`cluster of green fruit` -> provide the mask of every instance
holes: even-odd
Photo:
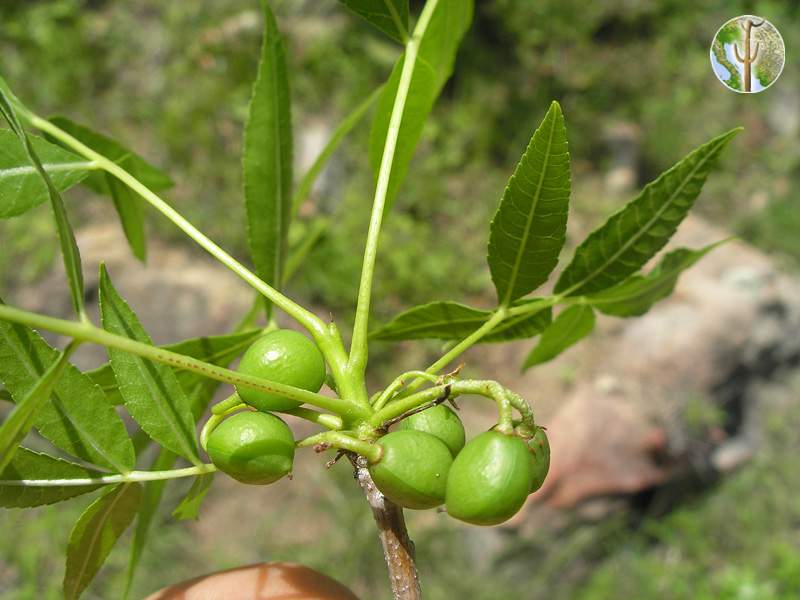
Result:
[[[528,495],[541,487],[549,469],[550,449],[544,429],[526,430],[519,428],[510,434],[493,429],[480,434],[466,444],[464,424],[450,407],[440,404],[406,417],[395,430],[374,441],[381,449],[380,458],[369,465],[369,471],[377,487],[388,499],[406,508],[429,509],[445,504],[449,516],[475,525],[495,525],[508,520],[522,507]],[[240,412],[224,420],[208,436],[206,448],[211,459],[220,470],[245,483],[264,484],[274,482],[291,472],[296,445],[291,430],[283,420],[267,411],[283,411],[298,407],[298,403],[276,395],[240,387],[238,392],[242,401],[260,412]],[[325,363],[317,347],[303,335],[290,330],[277,330],[259,339],[246,351],[238,371],[317,392],[325,379]]]
[[[480,434],[465,444],[465,430],[456,413],[446,405],[438,405],[408,417],[399,423],[398,429],[377,440],[383,451],[380,460],[368,467],[374,482],[385,496],[399,505],[414,509],[429,509],[445,504],[449,516],[476,525],[495,525],[506,521],[519,511],[529,494],[540,488],[549,470],[550,450],[545,431],[539,427],[531,436],[490,430]]]

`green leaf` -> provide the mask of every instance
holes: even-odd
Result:
[[[586,301],[599,311],[613,316],[624,317],[639,316],[646,313],[655,303],[671,294],[681,273],[692,266],[709,252],[724,242],[720,242],[698,250],[679,248],[665,255],[656,267],[645,275],[634,275],[614,286],[586,297]]]
[[[716,164],[723,149],[741,129],[736,129],[715,138],[701,146],[645,187],[639,196],[609,218],[605,224],[591,234],[576,250],[572,260],[562,273],[555,287],[556,293],[572,296],[589,294],[611,287],[637,271],[665,245],[693,205],[707,177]]]
[[[365,100],[354,109],[338,126],[322,151],[305,174],[298,185],[292,201],[292,214],[296,215],[302,203],[308,196],[312,189],[314,184],[335,151],[346,137],[362,119],[380,96],[383,88],[382,86],[377,89]]]
[[[93,150],[125,168],[150,189],[156,191],[167,189],[173,186],[173,182],[170,176],[112,138],[97,132],[64,116],[56,116],[48,119],[55,125]],[[99,172],[91,174],[83,183],[98,193],[109,194],[104,173]],[[62,145],[60,141],[50,138],[51,142]]]
[[[408,0],[340,0],[345,6],[393,39],[404,44],[408,36],[408,21],[409,15]]]
[[[424,123],[444,85],[451,75],[458,46],[472,20],[473,0],[439,0],[434,6],[429,22],[422,19],[428,15],[425,10],[417,25],[417,31],[426,24],[414,65],[408,96],[401,120],[388,188],[384,213],[388,212],[407,173],[410,162],[423,129]],[[378,102],[370,136],[369,153],[370,164],[377,178],[382,160],[392,111],[406,57],[405,52],[397,62]]]
[[[38,414],[34,424],[39,433],[63,451],[91,463],[110,468],[117,472],[123,473],[133,469],[135,462],[133,448],[124,424],[101,390],[85,375],[69,363],[56,385],[48,403],[44,405]],[[0,378],[13,398],[18,401],[25,397],[48,368],[57,361],[60,353],[48,345],[37,333],[21,325],[0,322]]]
[[[146,240],[142,199],[129,188],[117,180],[112,175],[105,173],[106,183],[127,240],[135,257],[144,262],[146,258]]]
[[[60,354],[58,358],[45,372],[32,388],[15,406],[0,427],[0,471],[10,464],[19,445],[26,436],[32,426],[36,416],[47,401],[54,387],[68,364],[71,349]]]
[[[372,339],[395,341],[415,339],[427,339],[460,340],[468,336],[482,325],[492,316],[492,312],[477,309],[454,302],[434,302],[415,307],[398,315],[391,321],[371,334]],[[550,309],[543,306],[541,310],[508,318],[498,325],[492,333],[483,338],[481,342],[490,342],[529,338],[539,333],[549,325],[551,317]],[[529,304],[542,302],[535,300],[525,303]]]
[[[100,484],[80,486],[73,485],[59,486],[33,486],[33,480],[64,480],[100,477],[102,473],[65,460],[29,450],[25,448],[19,448],[9,465],[0,474],[0,508],[26,508],[57,503],[92,491],[102,486]],[[28,485],[21,485],[24,480],[32,483]]]
[[[192,520],[198,518],[200,509],[203,501],[210,488],[214,478],[214,473],[206,473],[195,478],[194,482],[186,495],[172,513],[175,518],[179,520]]]
[[[529,144],[507,186],[498,209],[491,223],[488,250],[488,261],[500,304],[505,305],[529,293],[546,281],[557,263],[559,254],[564,244],[570,193],[570,167],[566,132],[563,115],[559,103],[553,102],[540,126],[533,135]]]
[[[266,2],[262,2],[265,18],[264,35],[257,77],[254,83],[244,135],[243,169],[244,191],[248,223],[248,240],[252,259],[259,277],[275,288],[280,288],[287,251],[287,239],[292,209],[292,137],[289,86],[284,46],[274,17]]]
[[[189,402],[174,372],[168,367],[116,349],[108,348],[110,363],[120,388],[126,409],[146,433],[159,444],[194,463],[199,463],[193,419]],[[100,267],[100,304],[102,324],[107,331],[151,345],[151,340],[134,313],[113,287],[104,265]]]
[[[568,308],[562,312],[555,318],[550,326],[543,331],[538,344],[534,348],[524,362],[523,369],[551,360],[563,351],[587,336],[593,329],[595,325],[595,316],[591,307],[583,305],[577,305]]]
[[[143,497],[138,513],[136,527],[134,531],[133,538],[126,576],[124,599],[129,597],[135,574],[148,539],[150,528],[162,496],[167,480],[158,480],[145,483]],[[153,463],[151,469],[156,471],[172,469],[178,456],[168,450],[162,448]]]
[[[245,351],[255,339],[261,335],[260,329],[247,332],[218,336],[212,336],[192,338],[173,344],[161,346],[162,348],[220,366],[226,366]],[[86,373],[105,393],[111,403],[115,405],[123,404],[123,399],[120,393],[118,384],[109,362],[99,368]],[[175,373],[182,387],[188,396],[191,390],[200,382],[209,382],[210,380],[187,370],[176,370]]]
[[[47,201],[49,195],[48,188],[35,168],[31,164],[27,154],[17,135],[8,130],[0,130],[0,218],[10,218],[21,214]],[[61,193],[86,178],[92,165],[81,157],[48,142],[38,136],[30,136],[32,146],[42,161],[42,165],[50,176],[54,186]]]
[[[101,567],[116,542],[130,524],[138,510],[142,499],[142,486],[128,483],[113,487],[91,504],[80,517],[71,532],[67,550],[66,568],[63,585],[65,600],[77,599],[92,580]]]
[[[62,256],[70,289],[73,307],[79,319],[84,317],[84,285],[80,255],[63,201],[58,190],[43,167],[35,149],[17,118],[9,98],[4,91],[0,88],[0,111],[22,144],[30,162],[39,174],[46,187],[54,217],[59,238]]]

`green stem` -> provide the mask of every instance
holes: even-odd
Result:
[[[201,475],[214,472],[218,469],[212,464],[203,464],[197,466],[172,470],[156,471],[132,471],[125,474],[111,475],[92,478],[28,480],[24,479],[16,480],[0,480],[0,486],[19,487],[55,487],[74,486],[103,485],[164,480]]]
[[[363,379],[366,368],[368,352],[368,327],[372,286],[381,228],[399,133],[421,41],[439,0],[428,0],[421,14],[413,35],[405,44],[405,55],[389,123],[376,185],[376,189],[365,249],[354,324],[353,337],[348,365],[350,371]]]
[[[434,383],[438,383],[438,377],[422,371],[410,371],[400,375],[382,392],[378,395],[372,404],[374,412],[380,410],[392,397],[398,390],[404,386],[406,381],[409,377],[413,377],[425,380]]]
[[[300,407],[294,409],[284,410],[279,412],[297,417],[309,421],[327,428],[331,430],[338,430],[343,428],[343,422],[341,418],[335,415],[323,413],[309,409]]]
[[[374,463],[379,461],[382,454],[382,451],[379,445],[352,437],[342,432],[336,431],[328,431],[307,438],[297,443],[297,447],[305,447],[316,446],[321,444],[355,453],[367,458],[370,463]]]
[[[500,425],[511,427],[511,404],[505,390],[499,383],[489,380],[463,380],[431,387],[406,397],[395,400],[374,414],[370,420],[370,424],[375,427],[381,427],[386,423],[414,409],[438,399],[446,395],[451,399],[464,395],[473,395],[482,396],[494,400],[498,405]]]
[[[318,177],[331,156],[344,138],[360,121],[378,98],[384,87],[381,86],[353,110],[338,126],[327,143],[325,147],[305,174],[298,185],[292,200],[293,214],[297,214],[302,202],[306,199]]]
[[[235,259],[194,226],[160,197],[119,165],[90,148],[52,123],[24,109],[21,113],[35,127],[48,134],[97,164],[138,194],[161,213],[212,256],[307,329],[314,338],[336,377],[342,378],[347,362],[347,356],[343,348],[330,338],[326,325],[322,320],[269,285]]]
[[[40,328],[81,340],[117,349],[177,368],[194,372],[211,379],[262,391],[273,393],[332,412],[348,419],[366,418],[371,412],[369,408],[346,398],[332,398],[268,380],[243,374],[187,356],[113,334],[87,323],[79,323],[45,316],[0,304],[0,320],[15,322],[34,328]]]

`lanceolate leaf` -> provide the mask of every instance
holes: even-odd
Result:
[[[655,303],[671,294],[681,273],[692,266],[710,251],[720,245],[717,243],[698,250],[680,248],[665,255],[656,267],[645,275],[633,275],[621,283],[600,292],[587,296],[586,300],[596,309],[606,314],[621,317],[639,316],[647,312]]]
[[[530,367],[550,360],[585,337],[593,330],[595,323],[595,316],[591,306],[577,305],[568,308],[559,314],[549,327],[542,332],[539,342],[524,362],[523,368],[526,369]]]
[[[22,144],[28,157],[30,164],[35,168],[46,187],[55,221],[60,243],[61,251],[67,277],[69,283],[73,307],[77,316],[84,317],[84,285],[80,255],[66,211],[64,204],[59,192],[44,169],[33,145],[19,122],[9,99],[5,92],[0,88],[0,111]]]
[[[94,131],[63,116],[57,116],[50,119],[51,122],[93,150],[124,167],[133,174],[146,186],[155,191],[167,189],[173,185],[171,178],[167,174],[115,140],[109,137]],[[109,194],[104,173],[98,172],[88,177],[83,183],[98,193]],[[58,140],[50,140],[60,145]]]
[[[189,402],[174,373],[170,368],[118,350],[109,348],[109,354],[111,366],[118,381],[126,409],[148,435],[164,447],[195,463],[199,462],[193,419]],[[103,327],[110,332],[150,344],[151,340],[130,308],[115,290],[104,267],[101,267],[100,282],[100,304]]]
[[[647,185],[639,196],[608,219],[606,223],[591,234],[576,250],[572,260],[562,273],[555,287],[555,292],[571,296],[588,294],[602,290],[620,282],[638,270],[664,246],[687,214],[699,194],[708,175],[716,164],[723,149],[740,130],[736,129],[722,135],[699,147],[655,180]]]
[[[424,26],[424,32],[413,68],[413,72],[407,99],[400,126],[388,188],[385,207],[387,213],[406,174],[425,121],[446,81],[451,75],[456,53],[461,40],[472,20],[473,0],[439,0],[427,5],[417,25],[417,31]],[[382,160],[392,110],[399,85],[406,54],[404,53],[397,62],[378,102],[370,136],[369,159],[377,178]],[[434,7],[428,21],[428,6]]]
[[[415,339],[461,340],[471,334],[492,316],[493,312],[476,309],[454,302],[434,302],[415,307],[399,315],[387,324],[370,335],[374,339],[397,341]],[[481,342],[490,342],[529,338],[541,332],[551,321],[551,309],[543,307],[542,309],[528,314],[511,317],[499,324],[492,333],[483,338]]]
[[[128,599],[135,574],[148,539],[150,528],[162,496],[167,480],[158,480],[145,483],[143,496],[138,513],[136,527],[134,531],[127,571],[125,591],[123,597]],[[168,450],[162,448],[153,463],[151,469],[155,471],[171,469],[178,457]]]
[[[544,283],[555,266],[561,249],[564,244],[570,191],[570,169],[565,125],[560,106],[553,102],[541,125],[534,134],[527,149],[510,180],[491,225],[488,249],[488,261],[500,304],[507,304],[529,293]]]
[[[408,36],[408,0],[339,0],[348,8],[397,41],[403,43]]]
[[[284,47],[273,15],[266,2],[262,2],[265,18],[264,36],[257,78],[254,84],[244,135],[243,172],[245,197],[248,221],[248,241],[254,265],[259,276],[266,282],[276,288],[280,288],[287,249],[287,238],[292,208],[292,139],[289,86]]]
[[[105,174],[106,183],[115,208],[119,217],[127,240],[135,256],[143,262],[146,258],[146,244],[144,224],[144,212],[141,198],[126,186],[109,174]]]
[[[49,195],[47,187],[40,175],[31,163],[19,138],[11,130],[0,130],[0,218],[7,218],[19,215],[48,200]],[[88,175],[91,164],[85,159],[35,136],[30,136],[31,143],[44,168],[50,176],[54,186],[59,192],[63,192],[82,180]]]
[[[92,463],[121,472],[129,471],[134,467],[135,459],[132,445],[122,420],[100,390],[91,380],[69,363],[56,385],[48,403],[43,406],[37,415],[34,425],[40,434],[67,453]],[[15,400],[19,401],[34,387],[41,376],[58,358],[59,352],[48,345],[38,334],[24,326],[0,322],[0,379]]]
[[[58,358],[45,372],[31,389],[16,405],[0,427],[0,471],[10,464],[18,447],[29,431],[32,426],[37,414],[47,401],[55,385],[67,366],[70,352],[65,351]]]
[[[259,330],[236,334],[191,338],[178,343],[162,346],[165,349],[192,357],[221,366],[226,366],[246,350],[255,339],[261,335]],[[101,367],[86,374],[102,388],[111,403],[116,405],[124,403],[110,362]],[[175,370],[176,375],[182,387],[188,396],[198,383],[212,381],[185,370]]]
[[[92,580],[103,564],[114,545],[130,524],[139,508],[142,498],[142,487],[138,484],[127,483],[113,487],[92,503],[80,517],[70,535],[67,551],[66,568],[63,585],[64,595],[67,600],[77,599]]]
[[[24,481],[45,480],[63,480],[99,477],[103,474],[74,463],[24,448],[19,448],[9,465],[0,474],[0,507],[9,508],[26,508],[57,503],[96,490],[100,485],[74,486],[45,486],[23,485]]]
[[[195,478],[194,482],[185,496],[173,512],[173,516],[179,520],[190,520],[198,518],[200,509],[203,501],[209,490],[214,478],[214,473],[206,473]]]

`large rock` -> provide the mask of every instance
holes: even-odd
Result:
[[[690,471],[732,470],[757,448],[758,429],[755,417],[760,383],[797,367],[800,357],[800,282],[778,271],[765,255],[738,241],[717,248],[682,277],[674,293],[641,318],[630,320],[604,319],[599,332],[580,354],[566,353],[549,370],[550,377],[580,356],[581,372],[559,406],[545,406],[544,419],[552,445],[552,471],[541,491],[532,498],[554,507],[570,507],[597,496],[616,496],[636,493],[665,483]],[[726,236],[697,218],[685,222],[672,245],[699,247]],[[534,401],[541,376],[531,375],[518,382]]]

